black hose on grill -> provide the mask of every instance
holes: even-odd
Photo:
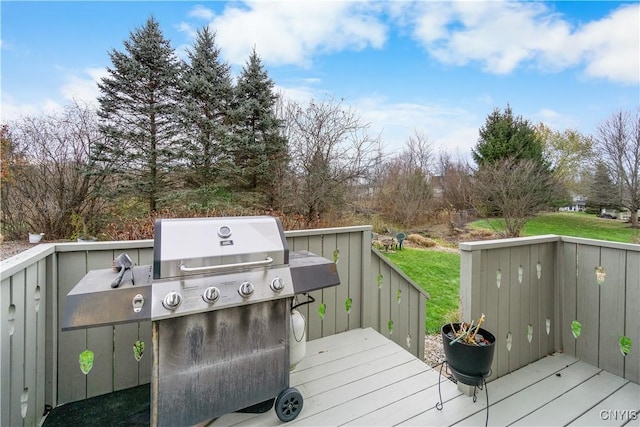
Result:
[[[293,304],[295,300],[296,299],[292,299],[291,311],[301,306],[315,302],[315,298],[312,296],[305,293],[301,294],[304,295],[308,297],[307,301],[301,302],[302,303]]]

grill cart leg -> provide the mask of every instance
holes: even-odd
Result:
[[[302,409],[303,405],[303,397],[296,388],[288,388],[281,392],[276,399],[275,408],[276,413],[279,419],[284,422],[289,422],[297,417]]]

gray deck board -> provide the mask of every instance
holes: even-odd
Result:
[[[553,374],[515,393],[500,401],[489,400],[492,404],[490,408],[491,425],[509,425],[520,419],[523,415],[540,408],[558,398],[572,389],[594,376],[599,372],[597,368],[583,362],[578,362],[567,367],[561,371],[560,376]],[[484,424],[485,416],[484,411],[457,423],[462,426],[470,426]],[[503,385],[489,383],[488,387],[490,398],[494,389]],[[514,399],[518,401],[518,405],[513,405]]]
[[[576,420],[570,424],[575,426],[590,425],[594,420],[598,420],[599,425],[613,425],[640,426],[640,385],[629,382],[592,408]],[[635,410],[636,416],[634,420],[629,420],[629,415],[624,413],[623,410]],[[617,414],[608,413],[606,421],[601,418],[602,411],[612,411],[618,410]]]
[[[306,356],[291,374],[291,386],[298,388],[304,399],[303,409],[298,417],[287,424],[293,426],[394,426],[484,425],[486,416],[486,396],[484,390],[478,392],[476,402],[460,392],[455,384],[439,376],[439,372],[412,356],[399,346],[371,329],[358,329],[308,342]],[[602,420],[601,410],[626,410],[640,413],[640,386],[565,354],[553,354],[491,382],[487,386],[490,404],[489,425],[616,425],[639,426],[638,418],[629,420],[630,413],[611,413],[608,419]],[[282,424],[272,410],[262,414],[235,413],[226,415],[212,422],[209,426],[273,426]],[[439,401],[438,386],[439,380],[444,403],[442,411],[435,409],[435,404]]]
[[[627,383],[624,379],[606,372],[600,372],[581,384],[535,410],[524,416],[513,424],[517,426],[538,425],[565,425],[575,420],[577,414],[581,414],[586,412]],[[572,408],[572,411],[567,411],[567,408]]]

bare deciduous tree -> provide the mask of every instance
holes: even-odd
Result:
[[[475,207],[482,213],[500,212],[505,222],[504,237],[518,237],[522,229],[527,221],[552,201],[554,196],[554,181],[552,176],[539,168],[537,162],[528,159],[518,160],[506,158],[480,168],[474,179],[476,194]]]
[[[432,190],[423,171],[419,168],[409,166],[403,161],[404,157],[400,156],[386,163],[379,180],[379,185],[376,193],[377,209],[383,215],[386,220],[405,226],[417,225],[429,212],[429,204],[432,198]]]
[[[415,168],[419,169],[426,176],[432,175],[432,167],[433,151],[427,135],[422,131],[418,129],[414,129],[413,134],[408,137],[405,150],[401,153],[402,161],[406,167]]]
[[[468,164],[461,159],[454,160],[449,153],[441,152],[438,159],[440,177],[439,182],[441,189],[442,199],[446,207],[458,210],[465,210],[473,207],[473,193],[472,178],[473,172]]]
[[[348,202],[350,191],[357,191],[364,183],[368,173],[374,169],[380,158],[380,149],[379,138],[370,136],[368,132],[369,125],[362,122],[354,110],[344,107],[341,102],[329,99],[320,102],[312,101],[307,106],[301,106],[293,101],[287,102],[283,110],[285,127],[283,131],[289,142],[290,164],[286,179],[283,185],[288,189],[287,194],[280,194],[287,199],[284,203],[284,207],[305,215],[308,221],[314,221],[319,216],[332,210],[342,208]]]
[[[432,210],[431,201],[433,197],[433,192],[430,184],[432,151],[428,138],[424,133],[415,129],[413,134],[408,137],[403,151],[399,154],[382,164],[376,175],[376,191],[375,195],[376,209],[388,221],[404,226],[411,226],[421,222]]]
[[[2,185],[2,227],[8,238],[24,238],[27,232],[45,232],[48,239],[67,238],[74,234],[72,218],[83,218],[88,228],[99,215],[103,204],[99,190],[107,177],[88,174],[90,150],[102,137],[98,129],[97,119],[94,112],[85,105],[74,104],[67,107],[63,112],[47,116],[27,116],[8,124],[9,137],[13,147],[13,154],[21,160],[13,163],[12,180]]]
[[[631,216],[631,223],[633,227],[638,227],[638,211],[640,207],[640,109],[634,116],[629,112],[616,112],[607,120],[598,126],[597,133],[597,153],[606,166],[612,178],[613,182],[617,184],[619,191],[619,198],[622,206],[630,210]]]

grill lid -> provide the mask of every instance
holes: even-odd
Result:
[[[268,216],[253,216],[249,217],[228,217],[176,219],[158,219],[155,224],[154,245],[153,278],[158,279],[190,275],[251,268],[259,266],[284,265],[289,264],[289,250],[280,219]]]

